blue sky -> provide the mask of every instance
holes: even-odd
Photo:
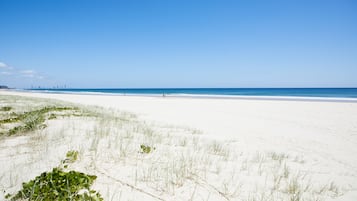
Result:
[[[157,0],[96,1],[92,0],[0,0],[0,84],[23,88],[34,86],[50,87],[54,86],[81,87],[89,88],[94,87],[209,87],[357,87],[357,1],[337,0],[262,1],[246,0],[241,1]]]

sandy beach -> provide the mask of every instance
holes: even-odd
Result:
[[[128,112],[136,115],[139,121],[144,122],[149,125],[159,125],[174,129],[178,128],[194,131],[201,141],[208,140],[217,142],[224,146],[231,147],[242,156],[251,161],[262,153],[261,159],[257,159],[258,164],[268,159],[271,153],[279,153],[287,156],[286,162],[291,168],[291,172],[296,171],[306,176],[301,178],[296,175],[297,180],[310,181],[311,190],[306,190],[307,194],[298,200],[357,200],[357,102],[332,102],[310,101],[276,100],[213,99],[207,98],[201,99],[189,98],[159,97],[119,96],[64,94],[36,93],[10,91],[0,91],[0,96],[16,96],[57,100],[83,105],[91,107],[96,106],[112,111]],[[240,172],[234,173],[243,178],[239,184],[247,187],[242,187],[240,197],[215,195],[209,190],[211,197],[198,187],[192,200],[243,200],[287,200],[272,191],[268,192],[258,185],[250,183],[249,174],[256,178],[253,169],[260,167],[252,165],[252,172],[246,173]],[[181,188],[175,189],[175,193],[165,191],[152,193],[160,196],[165,200],[185,200],[193,194],[185,191],[186,183]],[[1,162],[2,166],[12,159],[4,149],[9,140],[4,137],[0,142]],[[270,173],[260,173],[261,178],[256,181],[260,184],[266,182]],[[320,186],[329,186],[325,193],[318,194],[316,188]],[[232,158],[230,166],[237,160],[241,171],[242,160]],[[21,140],[21,136],[11,137],[18,144]],[[212,179],[209,185],[215,185]],[[272,168],[268,164],[265,168]],[[17,164],[13,164],[7,167],[12,167]],[[13,189],[19,188],[17,184]],[[274,156],[269,158],[274,161]],[[3,179],[0,184],[4,185]],[[154,200],[158,199],[148,196]],[[49,167],[42,167],[41,170]]]
[[[1,46],[0,63],[0,201],[241,201],[357,201],[357,1],[265,1],[185,1],[179,0],[159,1],[36,1],[0,1]]]

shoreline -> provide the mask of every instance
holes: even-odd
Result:
[[[333,128],[332,132],[337,134],[342,131],[350,127],[355,131],[353,124],[357,124],[354,119],[357,119],[357,102],[333,101],[293,100],[279,99],[268,100],[263,99],[215,98],[168,97],[156,96],[127,96],[99,94],[76,94],[54,93],[40,93],[25,91],[0,91],[0,94],[25,96],[30,97],[55,99],[79,104],[96,106],[130,112],[136,114],[150,121],[178,125],[182,125],[205,131],[211,135],[216,137],[216,133],[221,133],[221,136],[233,137],[235,132],[242,133],[254,133],[259,136],[266,132],[274,134],[283,132],[298,133],[322,133],[326,131],[331,132],[328,128],[335,124],[339,126]],[[258,125],[265,125],[265,129],[262,128]],[[319,128],[316,132],[313,128]]]
[[[254,95],[225,95],[203,94],[154,94],[132,93],[116,93],[94,92],[81,92],[59,91],[35,90],[13,89],[6,89],[6,91],[23,92],[31,93],[50,94],[55,94],[62,95],[60,94],[79,95],[91,95],[108,96],[131,97],[142,97],[165,98],[181,98],[186,99],[184,98],[201,99],[210,99],[245,100],[258,100],[267,101],[265,100],[272,101],[290,101],[323,102],[338,102],[355,103],[357,102],[357,98],[341,97],[335,97],[301,96],[276,96]]]

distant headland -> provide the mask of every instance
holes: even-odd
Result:
[[[0,85],[0,89],[9,89],[9,87],[5,85]]]

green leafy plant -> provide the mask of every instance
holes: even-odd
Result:
[[[89,189],[97,177],[98,176],[92,175],[88,175],[80,172],[74,171],[65,171],[60,167],[56,167],[50,172],[43,172],[41,175],[30,181],[22,184],[22,189],[14,195],[7,194],[5,198],[14,201],[19,201],[26,200],[31,201],[44,200],[49,201],[56,200],[63,201],[103,201],[103,199],[99,192]],[[61,161],[61,163],[66,169],[68,163],[72,163],[77,160],[78,156],[78,151],[72,150],[67,152],[66,159]]]
[[[66,154],[66,158],[65,159],[61,161],[61,164],[63,168],[68,168],[69,163],[74,163],[78,158],[78,151],[72,150],[70,152],[69,150]]]
[[[9,196],[11,201],[23,200],[25,199],[30,201],[39,200],[57,200],[92,201],[102,201],[103,199],[99,192],[90,189],[90,187],[94,181],[97,177],[94,175],[88,175],[80,172],[74,171],[65,172],[59,168],[55,168],[50,172],[45,172],[35,178],[35,179],[23,184],[23,188],[16,194],[13,197]]]
[[[72,150],[70,151],[68,151],[66,155],[66,159],[67,161],[72,163],[76,161],[78,158],[78,151]]]
[[[140,146],[141,150],[141,153],[146,153],[147,154],[151,152],[153,151],[151,150],[155,150],[155,147],[152,148],[152,147],[144,145],[145,144],[141,144]]]

